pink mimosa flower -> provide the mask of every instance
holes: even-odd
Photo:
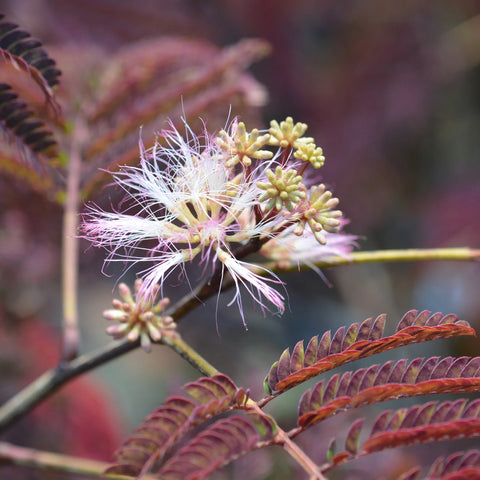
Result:
[[[284,309],[284,297],[268,284],[272,282],[282,284],[279,280],[265,279],[253,273],[248,263],[237,260],[232,253],[235,245],[243,245],[253,238],[258,237],[278,220],[279,214],[257,224],[242,221],[247,211],[253,215],[254,207],[259,205],[257,181],[268,163],[261,169],[251,169],[247,179],[240,168],[229,162],[230,154],[220,147],[207,132],[203,137],[196,137],[188,130],[191,138],[186,140],[173,128],[168,131],[161,132],[168,146],[162,146],[158,141],[152,149],[145,151],[141,144],[141,161],[139,167],[124,167],[114,175],[115,181],[139,207],[140,212],[136,214],[105,212],[95,206],[90,207],[82,227],[83,235],[96,246],[106,248],[109,253],[107,260],[138,264],[151,261],[151,266],[143,271],[143,283],[138,295],[147,298],[153,294],[155,284],[162,286],[168,275],[176,268],[197,258],[202,262],[219,260],[234,279],[237,289],[234,298],[241,308],[240,285],[244,285],[255,300],[265,307],[260,294],[282,313]],[[155,247],[147,250],[141,244],[145,241],[156,241]]]
[[[184,273],[186,263],[194,261],[211,268],[223,280],[225,273],[230,276],[236,289],[231,304],[237,302],[243,319],[241,290],[245,289],[263,310],[273,306],[276,311],[283,312],[285,299],[272,285],[285,285],[277,276],[260,265],[243,261],[246,255],[257,251],[279,265],[284,260],[290,264],[304,264],[316,269],[315,263],[333,255],[347,256],[354,244],[356,237],[339,233],[345,222],[341,211],[336,209],[339,202],[323,184],[313,185],[305,180],[305,168],[320,168],[324,162],[323,150],[315,145],[311,137],[302,137],[308,127],[289,118],[284,123],[273,122],[268,134],[255,129],[248,133],[243,123],[234,120],[228,130],[213,136],[205,132],[203,136],[195,136],[187,124],[185,139],[173,126],[160,135],[164,138],[147,151],[140,145],[141,159],[138,167],[124,167],[113,175],[116,183],[125,191],[136,212],[106,212],[95,206],[90,206],[82,227],[84,236],[96,246],[105,248],[109,253],[106,262],[117,261],[132,265],[150,264],[139,273],[143,281],[136,298],[150,302],[162,290],[169,275],[178,268]],[[263,147],[275,147],[276,155]]]

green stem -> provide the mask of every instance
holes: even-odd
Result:
[[[350,253],[348,257],[334,256],[322,261],[312,263],[319,268],[323,268],[355,264],[387,262],[439,261],[480,261],[480,249],[472,249],[467,247],[461,248],[414,249],[394,250],[362,251]],[[262,263],[262,267],[278,273],[287,272],[311,269],[306,265],[299,265],[294,262],[286,266],[284,259],[279,261]]]
[[[355,252],[351,254],[351,261],[342,263],[337,258],[333,265],[344,265],[350,263],[394,262],[415,261],[437,261],[441,260],[454,261],[476,261],[480,260],[480,249],[473,249],[465,247],[457,248],[412,249]]]
[[[0,465],[14,465],[41,470],[64,472],[70,474],[77,474],[94,478],[131,479],[122,475],[104,475],[103,473],[109,464],[103,462],[47,452],[17,446],[4,442],[0,442]],[[141,478],[152,480],[157,477],[148,475]]]
[[[203,375],[207,376],[211,376],[221,373],[217,369],[201,356],[196,351],[180,338],[178,334],[162,337],[161,343],[168,346],[172,349],[189,363]]]

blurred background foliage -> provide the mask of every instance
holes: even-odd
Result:
[[[115,205],[121,194],[103,186],[109,178],[97,176],[98,169],[136,160],[139,127],[143,125],[146,144],[170,117],[177,122],[183,111],[192,119],[203,118],[210,130],[223,127],[229,114],[241,116],[249,128],[268,126],[270,119],[282,120],[288,115],[309,125],[309,133],[325,151],[327,162],[320,172],[337,196],[362,249],[462,246],[478,247],[480,233],[480,4],[474,0],[385,2],[381,0],[318,1],[188,0],[0,0],[0,12],[41,40],[62,71],[58,92],[66,128],[60,135],[60,147],[68,153],[68,135],[74,118],[81,117],[84,130],[85,190],[97,203]],[[237,311],[225,307],[229,294],[194,311],[179,327],[186,340],[240,384],[251,386],[254,396],[260,395],[263,376],[284,347],[323,331],[387,311],[394,325],[410,307],[455,313],[478,327],[480,322],[479,265],[452,263],[347,266],[324,272],[333,288],[312,272],[285,276],[291,308],[282,318],[264,318],[258,310],[247,311],[249,331],[245,331]],[[61,209],[58,204],[4,173],[0,174],[0,398],[5,399],[58,360],[60,319],[59,252],[61,237]],[[149,355],[137,351],[66,387],[5,436],[19,444],[105,459],[128,431],[180,385],[198,375],[168,351],[158,348]],[[108,307],[118,272],[108,270],[112,278],[101,277],[102,253],[81,244],[80,315],[84,352],[107,342],[101,311]],[[256,478],[268,473],[273,466],[262,451],[233,466],[225,478]],[[401,454],[386,453],[378,464],[379,474],[395,465],[403,471],[416,455],[411,449]],[[453,343],[456,354],[479,355],[478,343]],[[291,402],[276,401],[289,424],[297,396],[291,391]],[[320,425],[303,442],[319,449]],[[435,345],[430,352],[408,350],[407,355],[448,354]],[[323,427],[339,429],[351,420],[344,416]],[[16,478],[48,478],[37,473],[15,471]],[[167,294],[177,299],[183,290],[175,284]],[[342,478],[360,478],[361,464],[356,472],[343,472]],[[99,434],[90,429],[98,422]],[[93,440],[102,437],[102,448]]]

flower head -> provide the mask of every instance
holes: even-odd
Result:
[[[259,203],[257,181],[264,178],[263,169],[250,169],[246,174],[245,165],[232,162],[232,153],[219,146],[215,139],[206,133],[204,137],[195,137],[185,140],[175,128],[162,132],[166,146],[157,142],[153,148],[146,152],[142,146],[140,167],[125,167],[114,175],[115,180],[135,202],[140,210],[138,215],[105,212],[92,206],[82,227],[86,238],[96,246],[105,247],[110,253],[108,260],[141,263],[148,261],[154,263],[143,271],[143,283],[137,295],[147,299],[153,295],[156,283],[162,285],[166,277],[175,269],[196,258],[205,263],[219,260],[232,276],[237,284],[248,284],[253,278],[250,273],[248,264],[239,262],[233,253],[236,248],[261,235],[276,221],[274,217],[255,223],[245,221],[245,212],[252,212]],[[270,286],[266,280],[256,277],[255,286],[281,312],[284,308],[284,298]],[[146,240],[153,241],[157,244],[146,253],[140,243]],[[238,130],[235,123],[230,134],[234,137]],[[240,306],[240,298],[238,290],[235,296]],[[241,128],[239,134],[244,138],[244,133]]]
[[[343,213],[335,208],[339,202],[338,198],[333,197],[331,192],[327,190],[324,184],[311,187],[308,199],[302,204],[298,210],[298,222],[293,231],[296,235],[301,236],[304,234],[304,230],[307,223],[317,241],[323,245],[328,242],[324,232],[334,233],[338,232],[342,224],[341,218]]]
[[[323,154],[323,150],[321,147],[317,147],[313,142],[298,142],[298,148],[294,154],[294,157],[304,161],[309,162],[313,167],[317,169],[323,166],[325,162],[325,158]]]
[[[275,120],[272,120],[270,124],[271,128],[269,129],[270,137],[270,145],[279,146],[286,148],[289,146],[295,148],[299,148],[302,143],[308,143],[313,142],[313,138],[309,137],[303,137],[308,127],[305,123],[299,123],[294,124],[292,117],[287,117],[286,120],[279,123]]]
[[[297,175],[297,171],[292,169],[287,170],[283,170],[281,166],[277,166],[275,172],[269,169],[265,172],[269,182],[258,182],[257,186],[261,189],[266,191],[259,198],[260,202],[267,200],[266,209],[271,210],[275,208],[280,211],[283,205],[291,212],[295,205],[302,199],[306,198],[305,188],[301,182],[303,176]]]
[[[308,127],[289,118],[282,122],[272,121],[269,133],[252,130],[249,134],[244,124],[233,121],[229,128],[215,136],[206,133],[196,137],[187,125],[185,138],[173,127],[162,132],[160,140],[147,151],[140,144],[141,158],[139,167],[123,167],[113,177],[134,204],[135,212],[107,212],[91,205],[82,226],[84,236],[97,246],[106,248],[109,253],[107,261],[119,261],[128,264],[149,264],[140,272],[142,280],[137,289],[136,298],[137,305],[151,305],[168,276],[176,269],[184,270],[185,264],[194,260],[205,267],[211,266],[213,273],[223,280],[225,274],[229,275],[236,289],[232,302],[237,302],[243,317],[241,289],[245,289],[263,310],[272,306],[279,312],[283,312],[285,298],[273,285],[284,285],[273,273],[245,261],[244,257],[261,249],[261,253],[274,259],[276,252],[272,245],[283,245],[301,261],[306,248],[299,248],[301,238],[313,253],[330,241],[330,235],[340,231],[342,213],[335,209],[339,201],[322,185],[310,185],[302,175],[307,167],[319,168],[324,162],[323,152],[310,137],[302,137]],[[112,328],[111,333],[118,334],[128,331],[129,336],[142,335],[142,324],[136,320],[133,327]],[[114,316],[121,316],[129,326],[131,318],[120,307]],[[278,146],[276,153],[266,149]]]
[[[121,299],[113,299],[112,304],[113,308],[102,312],[105,319],[112,321],[118,321],[119,324],[108,327],[106,332],[116,338],[126,337],[130,341],[135,341],[140,337],[142,347],[145,351],[149,351],[151,347],[151,341],[159,341],[163,335],[174,332],[176,325],[171,316],[160,315],[169,304],[169,298],[162,298],[155,305],[153,301],[147,301],[137,295],[140,290],[143,282],[140,278],[135,281],[135,299],[132,295],[130,288],[122,282],[118,287]],[[159,288],[157,284],[157,288],[157,292]]]
[[[237,124],[233,123],[230,134],[221,129],[215,141],[225,153],[226,152],[230,157],[227,162],[227,166],[231,167],[235,166],[239,161],[244,165],[249,167],[252,163],[252,159],[266,160],[272,158],[273,153],[267,150],[260,149],[267,144],[270,139],[270,134],[260,135],[258,129],[254,129],[251,133],[247,133],[245,125],[242,121]]]

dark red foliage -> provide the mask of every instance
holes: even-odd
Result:
[[[188,480],[199,480],[206,478],[209,474],[245,454],[256,448],[257,444],[260,440],[270,440],[273,433],[271,429],[263,430],[264,434],[260,435],[259,428],[254,424],[261,420],[263,426],[267,425],[262,417],[257,417],[256,422],[249,418],[234,415],[225,419],[221,419],[195,437],[176,453],[159,471],[161,478],[167,480],[183,479]]]
[[[382,337],[385,323],[385,315],[381,315],[374,320],[370,318],[359,324],[352,324],[348,329],[341,327],[331,339],[331,331],[326,332],[319,342],[317,336],[312,338],[304,352],[303,342],[298,342],[291,356],[288,349],[284,351],[278,362],[274,363],[265,381],[267,392],[286,390],[315,376],[347,363],[409,344],[422,342],[440,338],[448,338],[463,335],[475,335],[475,331],[465,322],[460,320],[454,315],[433,314],[429,311],[418,312],[414,309],[406,313],[398,325],[396,334],[388,337]]]
[[[185,385],[184,389],[196,402],[184,397],[171,397],[160,407],[153,411],[126,441],[116,453],[113,465],[107,469],[107,473],[111,473],[135,476],[150,470],[156,462],[161,462],[166,453],[195,428],[205,423],[208,419],[231,410],[244,407],[248,399],[248,394],[243,388],[237,388],[233,382],[227,377],[219,374],[211,378],[202,378],[197,381]],[[253,445],[258,439],[258,431],[243,417],[239,417],[238,421],[226,422],[228,432],[225,447],[230,451],[228,438],[236,436],[233,432],[239,421],[243,427],[239,429],[245,433],[253,428],[255,433],[251,440]],[[194,450],[208,438],[207,443],[211,443],[211,434],[206,433],[198,445],[187,448],[187,452]],[[173,465],[172,470],[179,468]],[[194,442],[201,437],[195,437]],[[224,460],[230,457],[226,454]],[[180,459],[180,465],[184,460]],[[222,463],[219,456],[218,461]]]
[[[408,408],[404,408],[394,411],[389,410],[381,413],[375,421],[370,434],[365,441],[360,442],[360,436],[364,419],[360,419],[354,422],[350,428],[345,441],[345,451],[334,455],[331,461],[332,465],[337,465],[357,457],[374,453],[389,448],[419,443],[427,443],[441,440],[480,437],[480,400],[469,401],[461,399],[456,401],[447,401],[442,403],[432,402]],[[430,471],[430,475],[435,478],[450,473],[456,461],[459,468],[467,468],[471,466],[478,469],[476,453],[470,453],[465,460],[459,454],[455,454],[446,461],[440,458],[435,462]],[[406,476],[416,475],[414,471]]]
[[[416,359],[407,364],[407,360],[389,361],[382,365],[376,365],[351,372],[347,372],[342,375],[336,374],[327,382],[321,381],[311,390],[306,391],[302,397],[299,406],[299,426],[306,427],[322,420],[344,409],[405,397],[446,393],[456,393],[478,391],[480,387],[480,357],[473,358],[463,357],[456,359],[449,357],[440,360],[438,356],[425,360],[421,358]]]

